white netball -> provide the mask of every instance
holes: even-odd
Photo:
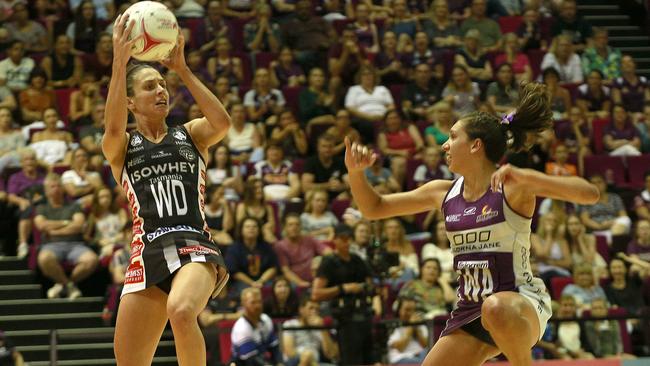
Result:
[[[129,14],[129,21],[134,20],[135,24],[130,35],[130,40],[141,35],[141,39],[136,42],[133,47],[133,57],[142,61],[159,61],[165,59],[176,45],[179,32],[179,28],[177,20],[173,13],[164,5],[160,3],[152,1],[141,1],[130,6],[123,15]]]

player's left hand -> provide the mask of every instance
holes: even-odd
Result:
[[[523,173],[521,169],[513,166],[509,164],[505,164],[499,168],[496,172],[494,172],[491,178],[491,187],[493,192],[500,191],[502,186],[507,183],[510,184],[514,184],[521,183],[523,178]]]
[[[186,67],[186,63],[185,59],[184,50],[185,41],[183,35],[179,33],[176,46],[172,50],[167,58],[161,61],[162,64],[169,69],[178,72]]]

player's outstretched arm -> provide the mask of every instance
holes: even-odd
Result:
[[[126,131],[128,112],[127,105],[126,76],[127,65],[131,56],[133,44],[139,39],[139,37],[129,40],[128,38],[136,21],[129,22],[128,15],[121,14],[116,18],[113,35],[113,52],[112,77],[110,81],[106,103],[106,110],[111,112],[105,114],[105,132],[102,141],[102,148],[104,155],[112,167],[117,167],[116,164],[122,164],[124,158],[126,147]],[[113,172],[119,175],[119,172]]]
[[[345,141],[346,148],[345,159],[352,195],[364,217],[373,220],[395,216],[408,215],[426,211],[435,208],[440,208],[446,192],[451,188],[452,182],[447,180],[436,180],[429,182],[414,190],[406,192],[384,195],[379,195],[368,182],[365,176],[364,170],[373,164],[377,157],[375,153],[365,146],[355,143],[351,143],[350,139],[346,136]]]
[[[530,169],[525,169],[517,168],[509,164],[506,164],[498,169],[492,176],[491,184],[494,192],[502,185],[516,185],[527,192],[536,196],[545,197],[582,204],[593,204],[598,201],[600,195],[597,187],[580,177],[552,176]]]
[[[186,63],[184,53],[184,47],[185,41],[183,36],[179,35],[176,47],[172,51],[167,59],[162,61],[163,65],[177,72],[183,83],[188,89],[197,103],[204,117],[186,123],[185,126],[192,137],[194,142],[200,150],[207,151],[207,148],[222,140],[230,127],[230,117],[223,105],[219,100],[190,70]]]

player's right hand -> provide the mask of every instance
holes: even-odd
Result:
[[[123,65],[126,66],[133,52],[133,46],[143,35],[128,40],[135,23],[134,19],[129,22],[129,14],[119,14],[116,19],[113,30],[113,61],[114,63],[118,62]]]
[[[355,142],[353,143],[350,138],[346,135],[345,140],[346,151],[345,152],[345,163],[348,173],[362,171],[371,166],[372,166],[377,158],[377,154],[372,150],[367,147]]]

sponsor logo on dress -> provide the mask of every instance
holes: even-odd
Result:
[[[469,207],[464,210],[463,216],[465,216],[474,215],[476,212],[476,208],[474,205],[473,207]]]
[[[483,222],[495,217],[498,216],[499,212],[498,210],[493,210],[488,206],[490,205],[484,205],[482,209],[482,214],[476,217],[476,223]]]
[[[139,262],[131,263],[127,269],[125,276],[125,283],[126,285],[135,283],[139,283],[144,281],[144,269]]]
[[[173,133],[173,137],[178,140],[185,141],[187,138],[186,133],[180,130],[178,130]]]
[[[202,233],[201,231],[194,228],[190,226],[184,225],[178,225],[173,227],[162,227],[157,229],[152,233],[146,235],[147,240],[152,241],[163,235],[173,232],[177,232],[181,231],[186,232]]]
[[[136,157],[128,161],[127,166],[129,168],[136,166],[145,162],[144,156],[136,156]]]
[[[459,261],[457,264],[457,269],[461,269],[468,268],[468,269],[473,268],[478,268],[485,269],[489,268],[489,262],[486,260],[482,260],[480,261]]]
[[[130,154],[142,151],[144,150],[144,146],[142,145],[134,147],[133,147],[127,150],[127,153]]]
[[[191,149],[187,148],[180,148],[179,153],[179,154],[187,160],[189,161],[193,161],[196,159],[196,155]]]
[[[161,150],[151,155],[151,158],[154,159],[162,158],[167,157],[172,155],[172,154]]]
[[[140,145],[143,141],[143,137],[139,135],[135,134],[131,139],[131,146],[135,147],[136,146]]]
[[[216,250],[206,247],[198,245],[193,245],[195,246],[189,246],[183,247],[178,249],[179,255],[188,255],[193,253],[196,255],[219,255],[219,254]]]
[[[450,214],[452,215],[447,215],[445,219],[446,222],[459,222],[460,220],[461,214]]]

